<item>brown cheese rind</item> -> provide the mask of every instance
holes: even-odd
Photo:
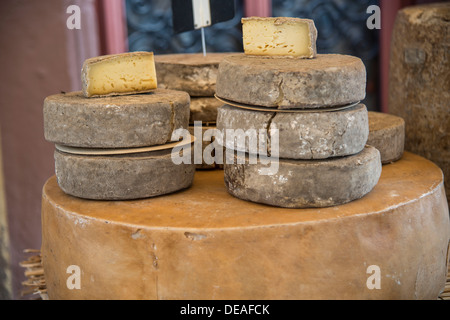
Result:
[[[402,160],[384,167],[379,183],[371,192],[361,199],[342,206],[317,209],[283,209],[240,200],[228,194],[225,188],[223,171],[197,171],[192,188],[174,194],[137,201],[115,201],[109,202],[85,200],[69,196],[59,188],[54,177],[44,185],[42,201],[42,257],[49,300],[119,300],[123,299],[142,300],[182,299],[201,300],[215,299],[222,300],[331,299],[394,300],[437,299],[444,288],[447,272],[450,223],[441,170],[434,163],[407,152]],[[81,290],[67,289],[67,267],[71,265],[78,265],[81,271]],[[381,290],[370,290],[366,284],[376,275],[368,269],[372,264],[380,267]]]

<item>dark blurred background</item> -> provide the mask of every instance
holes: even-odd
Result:
[[[380,5],[378,0],[345,1],[341,0],[272,0],[268,15],[307,18],[314,20],[319,33],[317,43],[318,53],[338,53],[358,56],[363,60],[367,68],[368,80],[367,97],[364,103],[372,110],[378,110],[379,103],[378,98],[379,30],[375,29],[369,30],[366,25],[367,18],[371,16],[365,12],[370,5]],[[126,0],[126,10],[129,51],[152,51],[158,54],[173,53],[200,52],[202,48],[200,31],[193,31],[175,35],[172,30],[172,14],[170,1],[164,0]],[[243,52],[242,39],[241,18],[246,16],[245,0],[235,0],[236,13],[235,18],[229,21],[217,24],[205,29],[207,48],[208,52]],[[259,1],[259,6],[263,2]]]

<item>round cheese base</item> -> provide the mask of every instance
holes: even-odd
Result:
[[[71,154],[55,150],[55,170],[58,183],[62,190],[68,194],[85,199],[104,200],[126,200],[152,197],[170,193],[187,188],[192,184],[196,166],[192,164],[175,164],[172,158],[172,149],[145,153],[139,153],[120,155],[98,155],[94,156]]]
[[[449,214],[442,182],[442,172],[437,166],[421,157],[405,152],[403,159],[383,167],[381,178],[373,191],[363,198],[341,206],[317,209],[291,209],[277,208],[240,200],[228,194],[223,182],[223,172],[219,170],[197,172],[192,187],[182,192],[138,201],[90,201],[69,196],[58,187],[55,176],[48,180],[43,189],[42,210],[42,257],[49,299],[262,299],[436,299],[444,287],[447,272],[446,263],[450,233]],[[78,276],[80,288],[71,290],[67,285]],[[70,266],[75,266],[79,272],[67,273]],[[380,289],[373,288],[379,279]]]
[[[259,56],[250,56],[243,54],[236,54],[223,59],[219,66],[216,87],[216,93],[218,97],[239,103],[283,109],[324,108],[334,106],[347,105],[364,99],[366,87],[366,69],[361,59],[352,56],[333,54],[319,54],[315,59],[278,58]]]

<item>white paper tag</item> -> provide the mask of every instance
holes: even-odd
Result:
[[[194,28],[197,29],[203,28],[211,25],[211,18],[210,1],[208,0],[192,0],[193,11],[194,21]]]

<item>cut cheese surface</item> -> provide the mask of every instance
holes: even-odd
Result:
[[[86,60],[83,66],[82,73],[82,87],[84,96],[87,97],[117,95],[121,95],[148,92],[157,88],[157,78],[155,69],[154,56],[152,52],[132,52],[122,54],[110,55],[97,57]]]
[[[282,56],[290,56],[306,58],[314,58],[316,55],[316,46],[317,32],[313,20],[296,18],[269,18],[251,17],[242,19],[244,53],[251,55]]]

